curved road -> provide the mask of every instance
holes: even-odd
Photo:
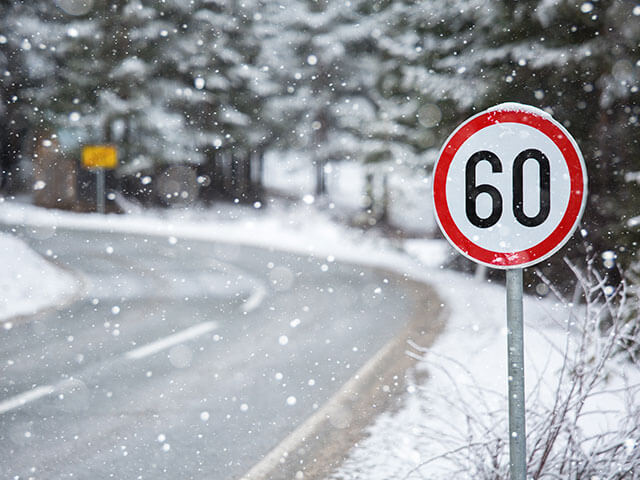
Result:
[[[330,259],[300,256],[267,250],[162,237],[26,228],[17,231],[37,252],[50,252],[58,263],[80,273],[86,285],[83,297],[70,306],[15,325],[11,330],[0,332],[0,478],[232,479],[242,475],[285,436],[308,417],[403,326],[418,305],[405,280],[375,270],[337,263]]]

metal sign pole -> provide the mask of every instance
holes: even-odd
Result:
[[[96,188],[97,211],[102,214],[106,213],[105,212],[105,173],[103,168],[96,168],[96,181],[97,179]]]
[[[523,268],[515,268],[506,270],[507,316],[508,334],[507,338],[508,348],[508,380],[509,414],[510,466],[511,480],[526,480],[526,442],[525,409],[524,370],[523,314]]]

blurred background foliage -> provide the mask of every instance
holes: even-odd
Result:
[[[82,144],[113,143],[118,145],[120,164],[109,180],[122,193],[146,203],[170,203],[172,186],[163,188],[163,181],[196,182],[201,199],[228,198],[254,202],[261,194],[262,159],[267,151],[301,151],[317,171],[315,195],[322,196],[327,162],[357,162],[382,170],[401,165],[418,176],[430,172],[437,150],[454,127],[470,115],[503,101],[523,102],[544,109],[567,127],[582,148],[589,174],[590,194],[581,237],[567,252],[612,252],[627,265],[638,251],[640,208],[640,5],[634,0],[567,1],[563,0],[492,1],[470,0],[413,1],[409,0],[152,0],[1,0],[0,5],[0,158],[4,190],[21,189],[43,138],[53,141],[57,155],[55,163],[67,157],[76,166]]]

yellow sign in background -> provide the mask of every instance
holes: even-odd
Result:
[[[109,145],[89,145],[83,147],[82,154],[82,163],[85,168],[103,168],[112,169],[117,166],[117,152],[115,146]]]

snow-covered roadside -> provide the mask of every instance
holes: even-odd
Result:
[[[506,337],[504,287],[481,283],[457,273],[439,272],[434,285],[450,312],[444,333],[438,338],[419,368],[427,372],[429,376],[425,384],[409,385],[405,404],[398,412],[383,414],[369,430],[370,436],[360,443],[333,478],[381,480],[403,478],[431,457],[439,455],[451,446],[451,439],[464,434],[464,414],[451,406],[457,402],[472,402],[480,390],[502,392],[506,389]],[[526,331],[526,368],[529,387],[532,370],[545,367],[534,359],[546,359],[547,349],[542,349],[537,339],[539,329],[550,330],[550,325],[545,318],[547,313],[560,314],[559,306],[546,302],[542,303],[532,298],[525,298],[525,311],[528,327]],[[437,472],[432,464],[417,471],[415,478],[429,478]],[[434,440],[434,431],[444,433],[439,442]],[[444,437],[448,431],[452,438]],[[492,405],[492,410],[501,406]]]
[[[44,259],[34,252],[22,241],[12,236],[5,234],[0,234],[0,263],[2,267],[0,271],[0,321],[5,329],[11,328],[13,317],[33,314],[41,310],[58,305],[74,295],[79,287],[79,283],[73,275],[57,267]]]
[[[427,373],[428,378],[424,383],[410,385],[407,390],[405,402],[400,411],[382,414],[368,430],[369,436],[353,449],[348,459],[331,478],[338,480],[436,479],[455,478],[466,479],[481,478],[474,472],[473,453],[464,451],[476,440],[483,441],[495,432],[507,442],[506,359],[505,291],[503,286],[487,284],[454,272],[430,271],[418,275],[432,282],[451,312],[445,330],[428,352],[415,349],[422,358],[417,369]],[[528,410],[539,412],[541,406],[551,407],[557,396],[557,384],[563,361],[563,349],[567,341],[577,343],[576,335],[568,333],[567,322],[573,322],[569,307],[555,301],[525,297],[525,363]],[[597,394],[589,397],[578,425],[585,437],[613,431],[618,443],[631,451],[638,448],[639,438],[622,436],[625,405],[638,405],[640,376],[637,366],[626,362],[614,362],[606,370],[609,376],[607,383],[596,388]],[[453,462],[447,452],[463,452]],[[459,462],[466,455],[466,467]],[[475,429],[475,438],[469,433]]]
[[[267,208],[255,208],[236,206],[225,206],[218,210],[194,209],[154,210],[124,215],[81,214],[57,210],[48,210],[23,203],[5,200],[0,202],[0,222],[9,225],[26,225],[43,229],[67,228],[72,229],[144,234],[179,239],[215,241],[280,250],[378,266],[394,265],[395,261],[388,258],[404,258],[396,247],[376,233],[364,233],[333,222],[329,215],[318,211],[314,205],[303,204],[292,207],[274,205]],[[443,241],[431,241],[422,245],[421,250],[427,249],[432,252],[432,265],[438,265],[444,262],[447,251]]]

